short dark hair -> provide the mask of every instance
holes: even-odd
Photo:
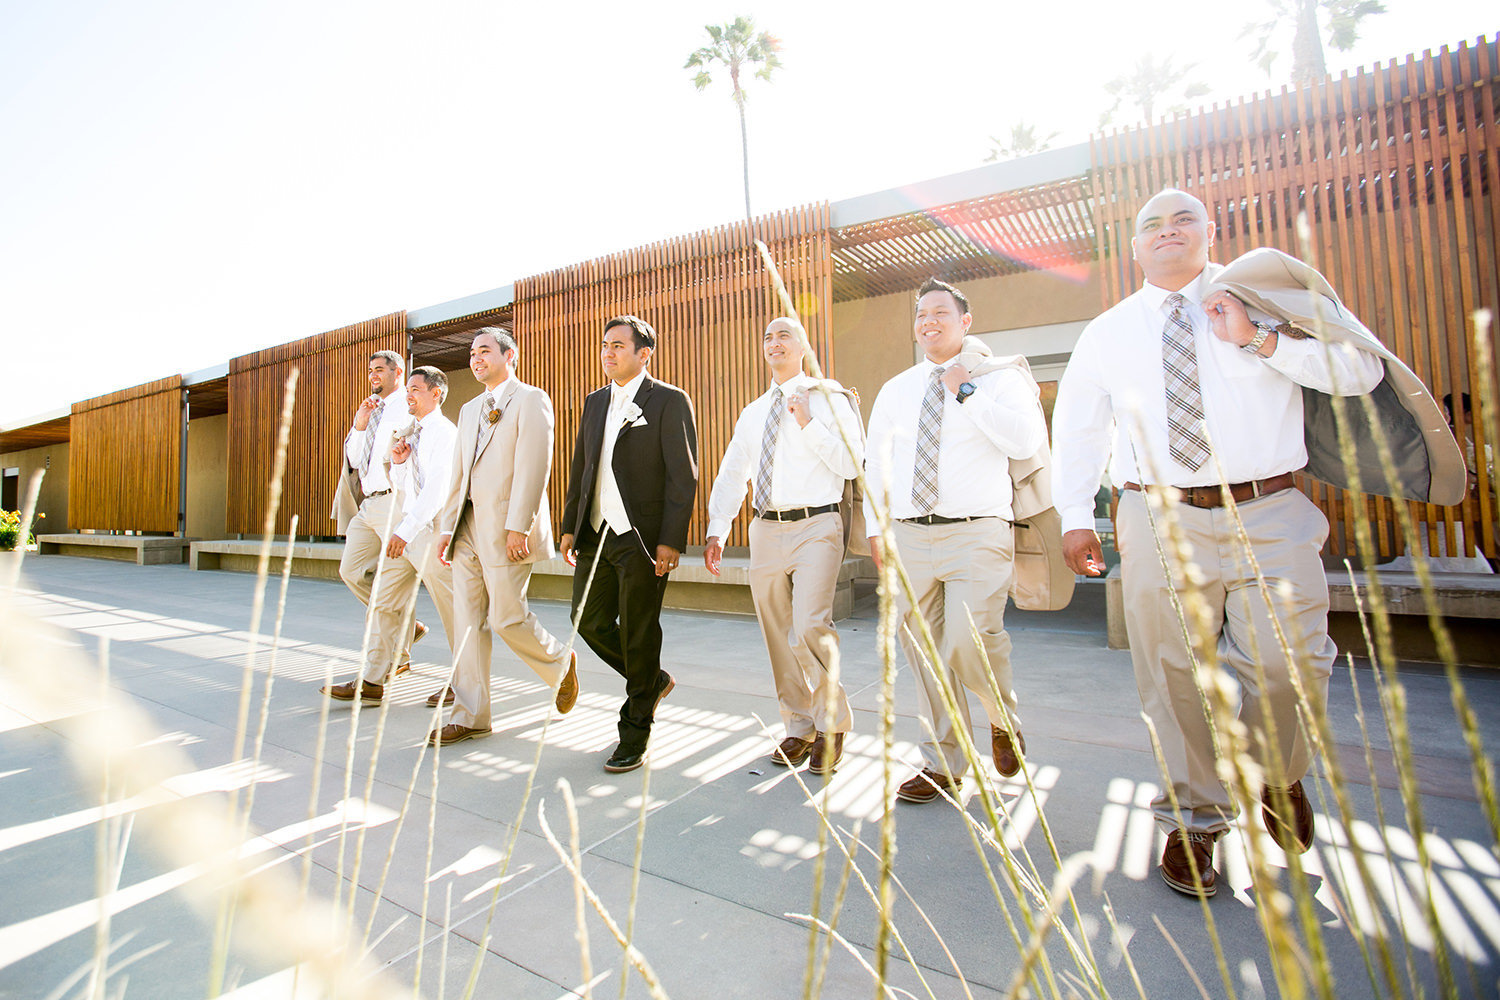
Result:
[[[439,390],[439,403],[443,402],[447,396],[449,382],[445,373],[433,366],[423,365],[413,369],[411,376],[421,376],[427,389],[431,390],[435,388]]]
[[[942,291],[950,293],[961,309],[962,313],[967,314],[971,312],[968,298],[956,287],[935,277],[930,277],[920,287],[917,294],[917,300],[931,292]]]
[[[398,371],[405,371],[405,365],[404,361],[400,354],[389,350],[380,350],[371,354],[368,360],[373,361],[378,358],[384,360]]]
[[[637,351],[643,348],[655,348],[657,344],[657,334],[649,323],[631,314],[624,314],[608,319],[604,328],[606,335],[610,329],[619,326],[627,326],[631,328],[633,340]]]
[[[496,326],[487,326],[475,330],[474,339],[481,335],[488,334],[494,339],[503,352],[518,351],[516,340],[509,330]]]

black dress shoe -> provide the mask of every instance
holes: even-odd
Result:
[[[604,765],[604,771],[612,773],[619,773],[628,772],[639,768],[644,764],[645,750],[629,750],[618,746]]]

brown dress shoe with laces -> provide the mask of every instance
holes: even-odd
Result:
[[[559,713],[566,714],[571,711],[576,703],[579,693],[579,682],[576,668],[577,658],[576,652],[572,652],[569,669],[559,686],[555,700],[555,707]]]
[[[899,787],[896,794],[899,800],[914,803],[926,803],[938,798],[940,790],[946,792],[951,796],[956,797],[962,785],[962,777],[950,778],[946,775],[925,767],[921,772],[914,776]]]
[[[1216,835],[1204,832],[1175,829],[1168,833],[1159,869],[1162,878],[1172,889],[1188,895],[1210,897],[1216,893],[1216,873],[1212,867]]]
[[[813,741],[791,736],[787,736],[769,755],[771,762],[780,766],[793,767],[798,767],[805,762],[812,748]]]
[[[845,734],[841,732],[826,734],[820,732],[816,734],[810,748],[810,758],[809,767],[812,772],[821,775],[832,775],[842,759]]]
[[[1313,810],[1300,780],[1285,789],[1277,789],[1267,786],[1262,790],[1262,817],[1268,832],[1272,838],[1286,853],[1305,853],[1312,845],[1314,838],[1314,819]],[[1283,808],[1290,814],[1290,822],[1283,820]]]
[[[435,746],[445,746],[465,740],[483,737],[491,734],[492,730],[488,728],[474,728],[466,727],[456,723],[449,723],[429,734],[427,744]]]
[[[362,705],[380,705],[383,697],[383,686],[361,680],[356,691],[356,684],[352,682],[324,687],[320,690],[334,701],[353,702],[357,696]]]
[[[455,701],[455,695],[451,687],[445,687],[434,693],[427,698],[425,703],[428,708],[435,708],[440,705],[449,706],[453,705]]]
[[[1004,777],[1011,777],[1019,773],[1026,746],[1024,735],[1018,729],[1015,734],[1019,747],[1019,753],[1012,742],[1010,733],[992,724],[992,755],[995,766],[999,774]]]

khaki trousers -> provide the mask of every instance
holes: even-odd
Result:
[[[452,541],[453,641],[458,646],[453,683],[455,702],[450,721],[471,728],[491,728],[490,664],[493,638],[495,634],[551,688],[557,687],[567,670],[570,658],[565,646],[543,628],[527,603],[526,594],[532,567],[530,563],[483,564],[466,528]]]
[[[361,602],[368,607],[381,554],[387,543],[389,534],[399,522],[399,516],[393,517],[394,493],[365,499],[348,525],[345,536],[345,545],[339,569],[341,579]],[[399,663],[408,663],[410,642],[401,645]]]
[[[916,609],[926,618],[946,667],[946,681],[955,696],[960,717],[958,724],[973,732],[966,690],[978,699],[991,725],[1005,728],[1003,712],[1009,712],[1015,729],[1021,728],[1012,687],[1011,642],[1002,621],[1013,578],[1014,538],[1011,522],[996,517],[948,525],[928,526],[897,522],[895,528],[896,545],[917,599]],[[969,766],[959,746],[954,721],[943,704],[941,690],[912,640],[902,635],[903,648],[917,681],[923,717],[931,724],[937,740],[922,745],[926,767],[961,778]],[[897,612],[919,644],[919,627],[902,591],[897,591]],[[985,651],[982,658],[970,628],[971,615]],[[977,743],[982,756],[990,741],[987,733]],[[1005,705],[1003,710],[991,686],[991,675]]]
[[[385,684],[400,655],[409,650],[414,608],[419,581],[426,586],[437,608],[451,652],[454,643],[452,570],[438,559],[439,539],[431,529],[424,529],[411,540],[400,557],[386,559],[373,592],[373,600],[370,606],[371,636],[363,680],[376,684]]]
[[[1142,706],[1157,731],[1168,774],[1188,831],[1224,832],[1237,809],[1217,774],[1215,745],[1149,519],[1144,493],[1127,490],[1120,498],[1116,524],[1127,631]],[[1290,669],[1229,511],[1178,505],[1179,522],[1201,576],[1220,663],[1234,672],[1241,689],[1239,716],[1252,735],[1252,752],[1265,768],[1268,784],[1286,786],[1307,775],[1311,750],[1299,724]],[[1251,546],[1271,592],[1289,645],[1302,665],[1304,682],[1311,696],[1324,699],[1336,650],[1327,632],[1328,588],[1319,553],[1328,533],[1328,520],[1302,492],[1291,489],[1237,505]],[[1165,790],[1152,804],[1159,821],[1171,828],[1178,825]],[[1275,724],[1274,754],[1266,739],[1267,721]],[[1277,590],[1290,584],[1291,599],[1284,603]],[[1175,586],[1183,585],[1181,567],[1173,566]],[[1156,514],[1158,530],[1166,531],[1161,514]]]
[[[754,517],[750,525],[750,588],[769,657],[780,709],[787,736],[810,740],[819,732],[848,732],[852,727],[852,715],[844,688],[834,673],[838,668],[838,635],[832,620],[832,606],[844,549],[842,520],[836,511],[793,522],[777,522]]]

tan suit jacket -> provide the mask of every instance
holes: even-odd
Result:
[[[499,421],[480,427],[486,392],[465,404],[460,411],[455,461],[449,498],[439,519],[442,533],[458,536],[459,532],[472,532],[471,540],[485,565],[502,565],[509,562],[505,547],[506,531],[528,533],[530,553],[522,563],[550,559],[554,553],[550,514],[545,500],[553,450],[553,410],[548,394],[513,377],[501,386]]]

